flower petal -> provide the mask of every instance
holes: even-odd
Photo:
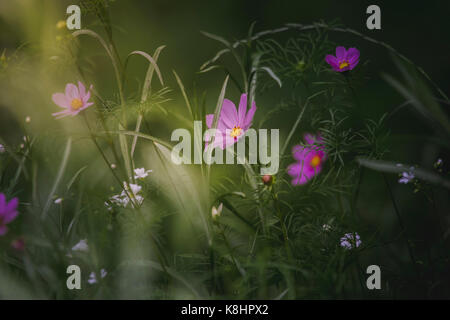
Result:
[[[339,47],[336,47],[336,57],[338,61],[342,60],[346,58],[347,51],[346,51],[345,47],[341,46],[337,46]]]
[[[224,99],[220,115],[220,118],[228,128],[232,128],[238,124],[238,116],[236,108],[233,102],[227,99]]]
[[[66,84],[65,93],[67,99],[72,100],[80,97],[79,94],[78,87],[71,83]]]
[[[11,199],[7,205],[6,206],[6,211],[10,211],[17,210],[18,204],[19,202],[17,197],[16,197],[12,199]]]
[[[67,110],[62,111],[54,113],[52,113],[52,116],[55,116],[57,119],[62,117],[65,116],[72,114],[72,112],[71,111],[67,109]]]
[[[293,179],[291,180],[292,185],[302,185],[307,183],[308,181],[308,177],[305,173],[304,167],[302,163],[295,163],[288,166],[287,170],[289,175],[291,175]]]
[[[243,125],[244,130],[248,130],[248,129],[251,125],[253,118],[257,108],[256,105],[255,101],[253,101],[252,104],[252,106],[245,117],[245,119]]]
[[[305,135],[304,133],[304,138],[307,144],[312,145],[316,142],[316,138],[313,134],[307,133]]]
[[[350,62],[350,66],[348,68],[351,70],[355,68],[359,62],[359,60],[355,60],[357,61]]]
[[[339,70],[339,66],[338,61],[335,57],[331,55],[327,55],[325,58],[325,61],[335,70]]]
[[[66,96],[62,93],[56,93],[52,95],[52,99],[55,104],[63,108],[69,108],[70,106],[70,104]]]
[[[207,114],[206,117],[206,124],[208,128],[211,128],[213,124],[214,116],[214,114]]]
[[[348,52],[347,50],[347,55],[346,59],[351,63],[359,59],[360,55],[360,53],[358,49],[354,48],[349,48]]]
[[[238,125],[242,127],[244,126],[247,109],[247,94],[245,93],[244,92],[241,96],[239,105],[238,114]]]
[[[81,100],[85,100],[84,99],[86,95],[86,89],[84,85],[81,81],[78,81],[78,84],[79,96]]]
[[[13,211],[7,212],[5,216],[3,217],[3,221],[5,224],[9,223],[14,220],[17,216],[19,212],[15,210]]]

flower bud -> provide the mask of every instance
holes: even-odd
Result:
[[[212,217],[214,220],[218,218],[219,217],[220,217],[223,207],[223,203],[220,203],[220,204],[217,209],[214,205],[212,208],[212,212],[211,210],[212,216]]]
[[[274,179],[272,175],[264,175],[262,178],[262,182],[267,186],[271,186],[273,182]]]

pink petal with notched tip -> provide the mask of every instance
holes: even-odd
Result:
[[[345,47],[341,46],[337,46],[339,47],[336,47],[336,57],[338,61],[340,61],[346,58],[347,51],[346,51]]]
[[[243,125],[244,130],[248,130],[248,129],[251,125],[253,118],[257,108],[256,105],[256,104],[253,100],[252,105],[252,106],[246,115],[245,118]]]
[[[95,103],[92,102],[87,102],[89,103],[85,103],[83,107],[78,110],[77,109],[77,113],[78,113],[83,110],[88,108],[89,107]]]
[[[68,108],[70,107],[70,103],[67,98],[65,94],[61,93],[56,93],[52,95],[52,99],[55,104],[63,108]]]
[[[6,211],[10,211],[15,210],[17,209],[18,205],[19,202],[17,197],[16,197],[12,199],[11,199],[6,206]]]
[[[359,62],[359,60],[357,60],[355,61],[350,63],[349,69],[351,70],[355,68]]]
[[[307,144],[312,145],[316,142],[316,138],[313,134],[307,133],[305,134],[304,135],[304,140],[305,140]]]
[[[339,69],[339,64],[336,58],[337,57],[335,57],[331,55],[327,55],[325,58],[325,61],[336,71],[340,70]]]
[[[288,166],[287,171],[289,175],[293,178],[291,182],[294,185],[302,185],[306,183],[307,183],[309,178],[307,174],[305,174],[305,167],[302,163],[298,162]]]
[[[207,114],[206,117],[206,124],[208,128],[211,128],[213,124],[214,116],[214,114]]]
[[[8,223],[9,223],[14,220],[17,216],[18,215],[18,211],[9,211],[11,212],[6,212],[8,213],[4,216],[3,221],[3,223],[7,224]]]
[[[359,59],[360,55],[360,53],[358,49],[354,48],[349,48],[348,52],[347,50],[347,55],[346,59],[351,63]]]
[[[65,92],[66,98],[71,101],[72,100],[78,98],[78,99],[80,98],[78,88],[74,84],[70,83],[66,85]]]
[[[244,126],[246,116],[247,108],[247,93],[246,95],[245,93],[241,95],[238,112],[238,125],[242,127]]]
[[[232,128],[238,124],[238,115],[236,109],[236,108],[233,102],[227,99],[224,99],[220,115],[219,121],[223,121],[223,122],[228,128]]]
[[[78,82],[78,87],[79,95],[80,99],[84,101],[84,99],[86,95],[86,89],[83,83],[79,81]]]

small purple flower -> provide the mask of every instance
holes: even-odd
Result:
[[[7,233],[8,229],[6,225],[13,221],[17,217],[18,213],[17,209],[18,207],[18,202],[19,204],[18,198],[14,198],[9,201],[9,203],[6,199],[6,196],[2,193],[0,193],[0,236],[4,235]]]
[[[342,238],[341,236],[340,243],[341,247],[342,247],[348,250],[359,247],[360,246],[362,242],[361,242],[359,234],[355,232],[356,233],[346,233]]]
[[[413,174],[414,167],[411,167],[409,172],[403,172],[401,176],[401,177],[398,182],[403,184],[407,184],[412,181],[415,177],[414,172]]]
[[[342,46],[338,46],[336,49],[336,56],[330,55],[325,56],[325,60],[334,70],[338,72],[342,72],[354,69],[359,62],[359,58],[360,54],[359,50],[355,48],[350,48],[347,50]]]

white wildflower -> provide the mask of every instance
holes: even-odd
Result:
[[[72,251],[80,251],[85,252],[89,250],[89,245],[88,247],[87,241],[86,239],[82,239],[84,240],[80,240],[73,248],[72,246]]]
[[[134,171],[135,175],[134,178],[137,179],[143,179],[147,177],[149,175],[147,174],[153,171],[151,170],[145,170],[145,168],[136,168]]]
[[[212,218],[215,219],[219,217],[220,216],[223,209],[223,203],[220,203],[220,204],[217,209],[214,205],[212,208],[211,215],[212,213]]]

